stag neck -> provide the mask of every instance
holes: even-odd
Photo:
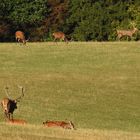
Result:
[[[136,28],[135,28],[133,29],[134,33],[139,30]]]

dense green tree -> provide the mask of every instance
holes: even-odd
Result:
[[[130,29],[134,28],[134,26],[140,29],[140,1],[138,0],[79,0],[1,0],[0,7],[0,41],[7,41],[14,40],[14,32],[17,30],[22,30],[27,33],[30,37],[32,41],[39,41],[50,40],[52,32],[60,30],[70,36],[75,40],[82,41],[88,41],[92,40],[95,41],[99,41],[116,40],[116,29]],[[133,39],[138,40],[140,36],[137,32]]]
[[[5,21],[10,23],[11,24],[12,24],[11,32],[15,32],[13,31],[19,29],[21,30],[25,30],[25,28],[28,33],[28,28],[37,28],[38,26],[46,16],[48,11],[47,4],[47,0],[3,0],[0,5],[0,18]]]
[[[131,22],[138,22],[139,16],[139,6],[138,0],[101,0],[97,1],[93,0],[71,0],[69,8],[69,17],[67,21],[67,26],[69,26],[68,30],[72,36],[75,40],[115,40],[116,38],[116,29],[121,29],[119,28],[127,29],[132,28]]]

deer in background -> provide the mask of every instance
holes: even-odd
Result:
[[[54,41],[59,40],[57,39],[62,40],[68,43],[68,39],[67,39],[65,34],[62,32],[54,32],[52,35],[54,39]]]
[[[43,122],[43,125],[47,127],[61,127],[65,129],[73,129],[74,131],[75,127],[74,129],[74,125],[70,120],[69,122],[61,121],[45,121],[47,122]]]
[[[16,31],[15,36],[17,42],[21,44],[21,43],[25,46],[26,46],[26,42],[29,41],[25,39],[25,35],[24,32],[20,31]]]
[[[24,88],[23,87],[19,87],[21,90],[21,95],[17,98],[14,100],[9,97],[9,90],[8,92],[9,88],[7,87],[5,87],[5,91],[7,96],[7,98],[5,98],[1,101],[1,105],[6,119],[11,120],[13,120],[13,113],[16,108],[17,110],[17,102],[21,101],[20,100],[24,95],[23,91],[24,93]]]
[[[134,29],[130,30],[117,30],[117,34],[119,41],[123,36],[127,36],[131,38],[132,38],[132,37],[138,30],[138,29],[134,27]]]

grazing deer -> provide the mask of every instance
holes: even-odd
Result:
[[[25,36],[24,32],[20,31],[16,31],[15,36],[17,42],[21,43],[25,46],[26,46],[26,42],[29,40],[25,40]]]
[[[12,99],[10,99],[8,89],[10,88],[6,87],[5,86],[5,91],[8,98],[4,98],[1,102],[1,104],[3,111],[5,115],[5,118],[9,120],[12,119],[13,119],[13,113],[16,108],[17,110],[17,102],[21,101],[20,100],[24,95],[23,91],[24,91],[23,87],[19,87],[21,88],[21,96],[20,96],[14,100]]]
[[[74,126],[74,125],[71,121],[67,122],[63,121],[45,121],[47,122],[43,122],[43,125],[47,127],[61,127],[65,129],[75,129]]]
[[[68,39],[67,39],[65,34],[62,32],[55,32],[51,35],[54,37],[54,41],[59,40],[57,39],[62,40],[68,43]]]
[[[20,124],[23,125],[28,123],[24,120],[14,119],[9,119],[7,122],[11,124]]]
[[[117,34],[119,41],[123,36],[127,36],[131,38],[132,38],[133,34],[135,34],[138,30],[139,29],[135,28],[132,30],[117,30]]]

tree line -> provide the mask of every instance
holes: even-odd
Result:
[[[0,42],[9,41],[14,41],[15,39],[14,33],[18,30],[24,31],[26,36],[29,37],[31,41],[48,41],[52,40],[52,33],[56,31],[60,31],[64,32],[67,36],[67,38],[72,40],[79,41],[112,41],[116,40],[116,29],[124,29],[126,30],[135,28],[134,26],[140,29],[140,1],[138,0],[79,0],[2,0],[0,4]],[[139,40],[140,36],[139,32],[133,36],[133,40]],[[122,40],[127,38],[123,37]]]

